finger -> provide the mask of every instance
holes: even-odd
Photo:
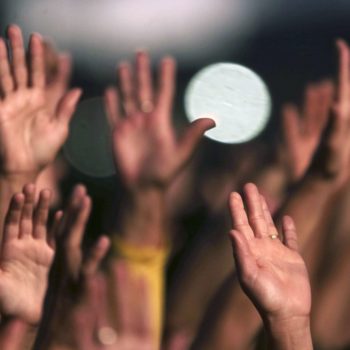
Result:
[[[234,258],[239,278],[242,283],[243,281],[243,286],[249,285],[249,284],[252,279],[256,274],[257,266],[254,257],[253,257],[249,247],[249,243],[245,236],[241,232],[236,230],[232,230],[229,235],[231,240]]]
[[[39,88],[44,88],[46,81],[45,72],[44,49],[42,39],[38,34],[32,34],[30,38],[30,70],[31,86]]]
[[[175,81],[176,65],[176,61],[171,57],[166,57],[161,60],[160,66],[159,73],[158,92],[157,100],[156,104],[157,114],[163,118],[164,116],[167,120],[170,117],[173,105],[174,96],[175,92]]]
[[[272,218],[271,214],[264,196],[261,195],[260,198],[263,211],[265,219],[267,225],[268,233],[269,236],[274,235],[278,236],[278,232]]]
[[[236,192],[230,193],[229,201],[229,205],[231,214],[232,226],[235,230],[240,232],[247,238],[245,239],[250,239],[254,238],[254,234],[250,226],[248,219],[241,196]]]
[[[64,213],[61,224],[58,227],[56,234],[56,239],[59,238],[65,239],[69,232],[69,228],[71,227],[71,223],[74,221],[77,214],[80,208],[81,200],[85,196],[87,191],[85,186],[81,184],[77,184],[73,189],[66,208],[63,213]]]
[[[121,93],[121,98],[124,111],[126,116],[133,114],[137,111],[137,106],[135,94],[135,90],[134,86],[132,70],[130,64],[126,62],[124,62],[119,65],[118,69],[118,73],[120,85]]]
[[[66,246],[70,249],[80,249],[85,231],[86,226],[88,221],[91,210],[91,200],[89,196],[85,195],[81,200],[80,204],[75,213],[72,213],[71,217],[72,216],[67,224],[66,231],[67,229],[66,238]]]
[[[63,212],[64,211],[60,210],[56,212],[53,219],[52,225],[49,232],[48,237],[48,242],[49,246],[55,250],[56,248],[56,239],[58,238],[59,234],[59,229],[61,225],[63,216]]]
[[[69,123],[75,111],[78,102],[81,96],[82,92],[82,90],[78,88],[71,90],[62,97],[62,98],[58,104],[56,112],[57,118],[57,120],[63,124],[68,126]]]
[[[298,242],[296,230],[295,226],[294,221],[291,217],[287,216],[284,216],[282,222],[282,227],[284,239],[284,244],[289,248],[295,251],[298,251]]]
[[[101,236],[93,247],[89,255],[84,262],[83,267],[83,272],[85,276],[92,275],[96,273],[102,261],[106,255],[110,246],[110,239],[106,236]]]
[[[282,108],[283,127],[283,131],[285,140],[288,148],[292,149],[299,143],[300,131],[300,119],[298,111],[295,105],[291,104],[287,104]]]
[[[51,84],[55,85],[56,87],[62,91],[65,91],[69,84],[70,79],[72,70],[72,59],[70,55],[68,54],[60,54],[58,58],[58,63],[57,72],[54,76],[51,82]]]
[[[305,91],[304,97],[303,120],[304,130],[303,130],[306,134],[311,133],[315,130],[317,130],[319,125],[318,102],[318,95],[319,95],[317,87],[313,84],[309,84]]]
[[[255,185],[251,183],[249,183],[244,186],[245,201],[247,205],[248,219],[251,226],[253,230],[255,237],[262,238],[268,236],[267,226],[264,214],[261,203],[259,191]]]
[[[3,38],[0,38],[0,85],[2,93],[4,97],[14,90],[14,83],[13,78],[11,72],[6,44]]]
[[[38,239],[42,239],[46,240],[47,238],[47,224],[50,206],[51,200],[52,195],[50,190],[46,189],[41,191],[39,197],[38,203],[34,214],[34,225],[33,236]]]
[[[33,184],[29,184],[24,186],[23,191],[25,198],[24,204],[20,221],[20,238],[24,238],[27,237],[32,234],[33,228],[33,216],[35,201],[35,185]]]
[[[5,243],[13,239],[17,239],[19,237],[20,227],[20,220],[22,213],[25,197],[23,193],[18,193],[13,196],[10,202],[9,208],[6,215],[4,223],[4,234],[3,239],[4,243]]]
[[[321,129],[323,130],[327,123],[330,113],[331,108],[334,98],[334,90],[335,88],[333,82],[330,80],[324,80],[320,85],[318,109],[320,123],[321,125]]]
[[[215,123],[212,119],[206,118],[200,118],[191,123],[183,135],[179,143],[178,152],[178,157],[179,163],[185,165],[189,161],[193,154],[197,146],[201,140],[205,132],[215,127]]]
[[[81,207],[81,203],[82,199],[86,196],[87,191],[85,185],[79,184],[74,187],[63,215],[61,223],[58,227],[56,234],[56,239],[60,237],[60,240],[65,241],[70,234],[70,230],[73,222],[75,221],[79,211]]]
[[[109,123],[111,129],[113,130],[115,126],[120,119],[119,101],[118,94],[117,90],[113,87],[110,87],[106,89],[104,96],[104,104],[107,116],[107,119]]]
[[[339,59],[338,84],[337,98],[338,108],[339,108],[338,112],[340,112],[340,117],[344,118],[348,118],[348,103],[350,90],[349,85],[349,75],[350,77],[349,70],[350,64],[349,51],[348,47],[345,41],[341,40],[337,40],[337,44]]]
[[[136,54],[136,67],[137,89],[137,95],[140,108],[142,112],[148,113],[152,111],[153,107],[153,95],[152,80],[150,62],[149,56],[145,51],[141,51]]]
[[[10,25],[7,30],[7,34],[10,42],[11,51],[12,55],[12,69],[15,82],[17,88],[23,88],[27,86],[28,80],[28,74],[25,56],[24,42],[21,30],[17,25]]]

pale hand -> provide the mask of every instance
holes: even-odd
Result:
[[[282,110],[283,124],[283,131],[286,148],[287,163],[291,176],[291,180],[296,181],[300,179],[305,173],[309,167],[315,152],[320,143],[323,132],[328,122],[334,95],[334,87],[331,81],[326,81],[316,84],[309,84],[306,89],[302,108],[300,111],[294,104],[286,104]]]
[[[0,147],[1,173],[8,175],[17,174],[37,174],[46,166],[53,161],[68,135],[68,126],[81,92],[79,89],[72,90],[64,95],[53,112],[52,101],[48,97],[46,89],[45,63],[43,42],[41,37],[35,33],[31,36],[29,48],[29,64],[26,63],[24,45],[21,31],[17,26],[11,25],[8,30],[8,34],[12,56],[12,61],[9,60],[4,39],[0,38],[0,89],[2,97],[0,103]]]
[[[273,317],[280,319],[285,319],[297,317],[309,317],[311,305],[311,295],[309,279],[305,264],[301,256],[298,252],[296,232],[293,221],[290,217],[285,217],[283,223],[283,244],[278,238],[278,234],[264,199],[259,193],[255,185],[248,183],[245,187],[245,194],[247,209],[247,214],[244,208],[242,199],[238,193],[232,193],[230,197],[230,206],[233,225],[233,229],[230,234],[233,245],[234,255],[240,282],[243,288],[264,318]]]
[[[151,75],[149,57],[145,52],[139,52],[136,57],[136,70],[135,78],[129,64],[125,63],[120,65],[119,72],[119,78],[121,86],[121,104],[114,88],[107,89],[105,96],[107,114],[113,129],[113,138],[115,159],[119,170],[126,185],[134,188],[138,186],[153,185],[163,187],[168,186],[170,182],[188,162],[205,131],[215,126],[215,122],[210,119],[200,119],[190,125],[182,137],[178,140],[171,120],[173,99],[175,90],[175,61],[169,57],[163,59],[160,65],[158,91],[154,92]],[[120,106],[124,111],[124,117],[120,112]]]
[[[41,191],[38,203],[34,211],[35,203],[35,189],[34,185],[26,185],[22,193],[17,194],[13,196],[5,221],[3,240],[0,259],[0,313],[5,316],[16,317],[24,320],[29,323],[34,324],[38,323],[41,317],[44,298],[46,292],[47,286],[48,273],[52,262],[54,251],[52,247],[47,243],[47,221],[51,195],[49,190],[45,190]]]

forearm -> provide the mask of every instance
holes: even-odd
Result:
[[[236,278],[232,275],[221,287],[208,311],[191,349],[229,349],[246,350],[251,348],[257,333],[262,326],[261,317],[252,303],[244,293],[238,284]]]
[[[21,320],[12,318],[13,319],[7,319],[2,321],[0,325],[0,348],[4,350],[28,350],[32,349],[37,333],[37,328],[29,325]]]
[[[166,241],[166,220],[165,197],[164,191],[156,188],[150,188],[134,191],[126,191],[123,197],[121,210],[117,226],[117,232],[124,240],[131,244],[142,246],[160,247],[165,245]]]
[[[310,322],[309,317],[296,317],[286,320],[276,319],[270,318],[266,318],[264,322],[265,327],[268,337],[269,345],[269,349],[278,350],[312,350],[313,348],[311,335],[310,328]]]
[[[302,251],[309,240],[311,235],[315,232],[324,218],[324,216],[330,206],[331,206],[339,191],[338,187],[332,181],[328,181],[317,176],[312,175],[308,175],[299,183],[291,195],[287,199],[275,216],[276,222],[280,225],[283,216],[288,215],[293,218],[299,233],[298,236],[299,246]]]

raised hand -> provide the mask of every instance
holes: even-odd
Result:
[[[51,234],[55,239],[55,246],[56,252],[54,261],[50,272],[49,285],[44,313],[44,321],[41,325],[36,345],[38,349],[47,349],[51,344],[59,343],[70,344],[70,338],[72,335],[69,328],[71,324],[72,313],[77,305],[77,302],[84,293],[86,286],[87,280],[96,273],[102,260],[105,256],[110,246],[110,242],[107,236],[101,236],[91,250],[89,254],[83,254],[82,243],[87,223],[91,209],[91,200],[86,191],[85,187],[81,185],[77,185],[74,189],[65,212],[57,212]]]
[[[244,290],[251,299],[261,314],[263,318],[292,319],[298,317],[309,317],[311,302],[310,286],[307,271],[303,260],[298,251],[296,231],[293,221],[290,217],[284,217],[283,224],[283,236],[280,241],[278,233],[264,199],[259,193],[255,185],[249,183],[244,187],[246,210],[241,197],[238,193],[232,193],[230,197],[230,206],[233,228],[230,234],[233,245],[234,256],[240,282]]]
[[[315,174],[328,181],[330,180],[339,188],[345,184],[349,179],[350,174],[349,170],[350,164],[350,101],[350,51],[348,45],[342,40],[337,40],[337,46],[339,59],[338,70],[338,80],[336,88],[336,96],[332,106],[332,111],[330,119],[330,124],[318,151],[315,156],[311,165],[310,174]]]
[[[286,104],[283,108],[282,112],[283,122],[283,132],[286,145],[286,154],[288,163],[288,167],[291,175],[291,180],[295,181],[299,179],[304,175],[310,164],[314,154],[319,144],[325,127],[328,122],[334,95],[334,85],[328,80],[318,84],[309,84],[306,88],[302,110],[298,110],[297,106],[290,104]]]
[[[1,174],[10,175],[37,175],[44,167],[53,161],[57,153],[63,144],[68,134],[68,126],[81,92],[78,88],[71,90],[60,99],[59,103],[53,102],[54,98],[48,98],[46,87],[45,52],[42,38],[37,34],[31,34],[29,46],[29,64],[26,63],[23,39],[20,28],[12,24],[8,29],[7,34],[10,46],[10,52],[7,52],[5,40],[0,37],[0,90],[1,94],[0,109],[0,152]]]
[[[30,184],[25,186],[22,193],[15,194],[11,201],[9,209],[6,216],[3,237],[3,241],[0,258],[0,310],[1,314],[8,317],[13,316],[35,325],[41,318],[43,302],[47,287],[47,282],[49,270],[52,262],[54,252],[52,247],[47,243],[47,221],[51,194],[49,190],[45,190],[41,191],[38,203],[35,208],[35,186]]]
[[[56,240],[56,254],[50,275],[50,280],[56,283],[63,283],[68,280],[68,288],[74,289],[73,284],[77,284],[84,275],[95,272],[99,264],[109,248],[110,243],[108,237],[101,236],[93,247],[89,255],[83,255],[82,244],[88,219],[91,211],[91,199],[88,195],[85,187],[81,185],[77,185],[74,189],[66,210],[64,213],[60,212],[56,213],[56,219],[52,234]]]
[[[153,185],[163,187],[167,186],[170,182],[185,165],[194,152],[195,148],[205,131],[215,126],[215,122],[210,119],[201,119],[192,123],[180,139],[176,136],[172,122],[172,108],[175,90],[175,60],[169,57],[163,58],[160,64],[158,76],[158,89],[154,90],[152,81],[149,56],[144,52],[139,52],[136,56],[136,62],[134,71],[128,63],[122,63],[119,67],[119,75],[121,95],[120,100],[114,87],[107,89],[105,95],[106,110],[113,129],[113,138],[115,159],[119,170],[126,185],[133,188],[148,185]],[[124,114],[120,113],[122,107]]]

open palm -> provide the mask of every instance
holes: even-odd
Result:
[[[53,258],[53,250],[47,242],[47,229],[46,227],[50,201],[50,190],[45,190],[41,191],[38,204],[34,211],[35,189],[34,185],[27,185],[22,193],[17,194],[13,196],[6,218],[4,230],[3,242],[0,259],[0,310],[3,315],[8,316],[15,316],[33,324],[37,323],[40,319],[41,315],[42,306],[47,287],[47,281],[49,269]]]
[[[0,88],[2,96],[0,103],[0,135],[1,141],[0,154],[3,171],[7,173],[21,173],[32,172],[37,173],[52,161],[63,144],[68,134],[68,125],[81,92],[77,88],[64,95],[54,111],[45,91],[46,83],[45,62],[43,42],[40,36],[36,34],[31,35],[29,50],[29,64],[26,63],[24,45],[21,31],[17,26],[11,25],[8,30],[12,60],[10,60],[4,39],[0,38]]]
[[[244,208],[242,199],[238,193],[233,193],[230,198],[230,205],[233,222],[233,229],[230,234],[232,239],[235,259],[240,281],[243,288],[259,310],[263,315],[276,316],[285,318],[299,316],[308,316],[311,308],[311,296],[309,280],[305,264],[297,249],[297,242],[294,224],[290,217],[285,217],[283,223],[284,245],[278,238],[278,234],[264,199],[259,193],[255,185],[249,183],[245,188],[245,193],[248,216]]]
[[[191,124],[182,137],[178,141],[171,119],[175,85],[175,61],[169,57],[164,58],[160,65],[158,91],[154,93],[151,75],[149,57],[145,52],[139,52],[136,57],[135,78],[129,64],[125,63],[120,65],[119,72],[121,95],[121,104],[119,101],[117,91],[113,88],[107,89],[105,96],[107,114],[114,131],[113,138],[115,159],[124,180],[129,186],[152,183],[163,186],[168,185],[169,181],[184,167],[194,151],[195,147],[206,130],[215,126],[214,122],[209,119],[201,119]],[[121,115],[119,103],[124,110],[124,115]]]

